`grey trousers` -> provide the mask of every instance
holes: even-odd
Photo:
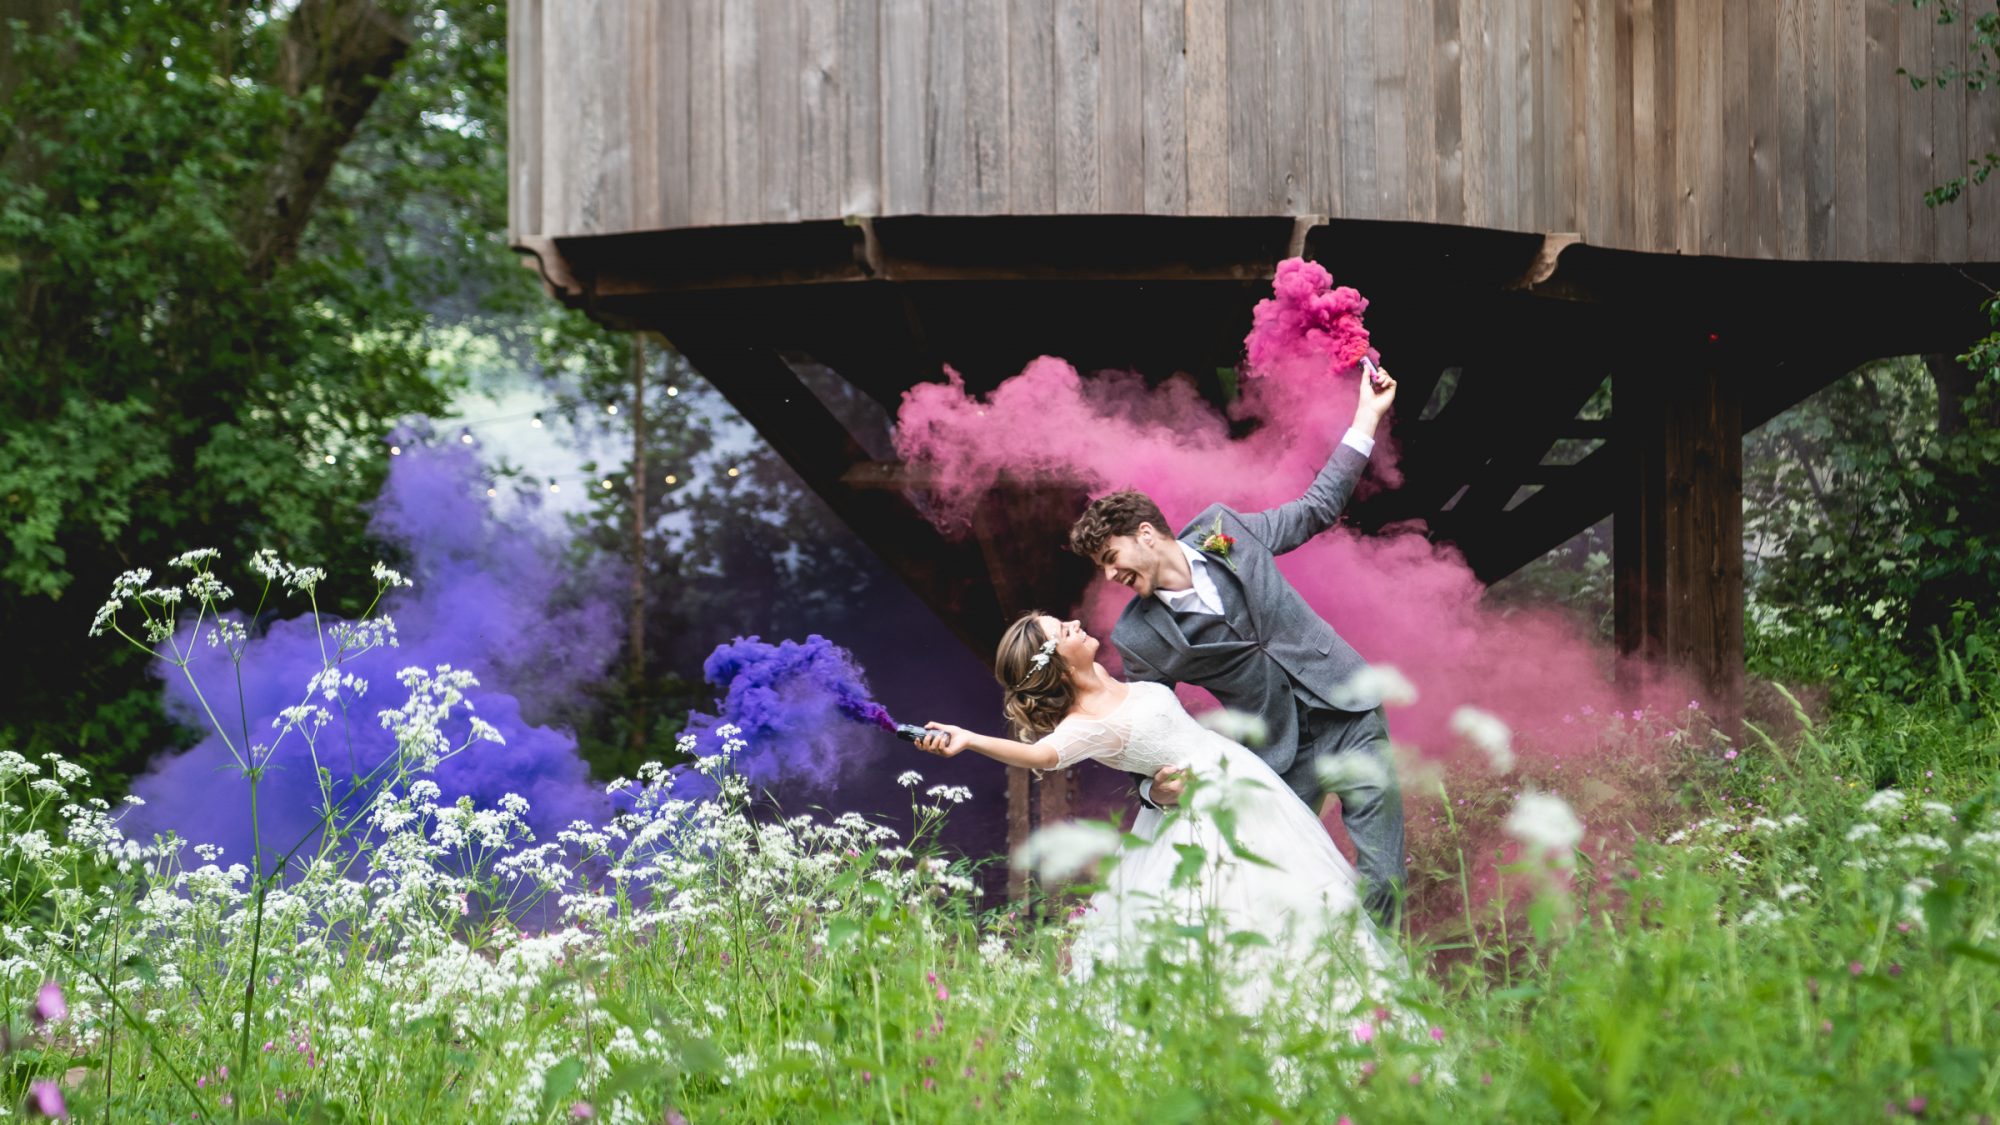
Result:
[[[1406,867],[1404,812],[1383,709],[1363,713],[1310,709],[1300,712],[1300,752],[1282,778],[1309,807],[1319,812],[1326,788],[1320,778],[1322,761],[1334,763],[1348,755],[1366,756],[1379,770],[1357,762],[1358,767],[1338,771],[1345,775],[1332,791],[1340,800],[1343,822],[1356,848],[1356,866],[1363,882],[1364,906],[1379,924],[1391,932],[1399,928]]]

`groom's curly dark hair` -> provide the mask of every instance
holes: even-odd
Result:
[[[1128,489],[1109,494],[1093,501],[1077,519],[1070,530],[1069,543],[1071,551],[1094,564],[1098,561],[1108,538],[1135,534],[1141,523],[1150,524],[1163,535],[1172,537],[1173,533],[1156,503],[1144,492]]]

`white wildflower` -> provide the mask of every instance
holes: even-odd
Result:
[[[1454,711],[1450,721],[1452,731],[1484,752],[1494,773],[1507,773],[1513,768],[1515,760],[1511,747],[1511,732],[1504,722],[1490,713],[1468,706],[1461,706]]]
[[[1376,703],[1389,706],[1407,706],[1417,701],[1418,694],[1414,685],[1393,666],[1383,664],[1365,666],[1334,689],[1328,701],[1347,710],[1372,710]]]
[[[1862,811],[1872,816],[1876,816],[1898,812],[1903,806],[1905,795],[1897,789],[1889,788],[1874,793],[1862,806]]]
[[[1363,750],[1322,756],[1315,762],[1315,770],[1320,783],[1327,791],[1337,793],[1369,788],[1388,789],[1389,779],[1387,768],[1371,753]]]
[[[1118,848],[1121,838],[1117,831],[1100,822],[1063,821],[1035,831],[1012,856],[1014,868],[1031,870],[1044,883],[1059,883],[1073,877]]]
[[[1851,827],[1845,835],[1845,841],[1850,842],[1857,842],[1880,834],[1881,826],[1872,822],[1858,822]]]
[[[1916,851],[1939,855],[1949,851],[1949,844],[1938,836],[1922,833],[1912,833],[1897,839],[1893,846],[1898,849]]]
[[[1566,865],[1572,861],[1575,848],[1583,838],[1584,828],[1566,801],[1556,795],[1529,791],[1522,793],[1504,825],[1505,832],[1519,840],[1533,853],[1550,855],[1559,864]]]
[[[1201,725],[1241,745],[1248,747],[1257,747],[1268,743],[1270,737],[1268,724],[1261,715],[1228,708],[1220,708],[1203,713],[1199,718]]]
[[[1762,900],[1757,900],[1748,907],[1739,918],[1739,924],[1746,927],[1767,926],[1783,920],[1784,914],[1770,903]]]
[[[921,774],[913,770],[903,771],[897,778],[896,783],[900,786],[906,788],[912,788],[923,781]]]
[[[413,586],[413,581],[378,561],[373,566],[371,573],[378,585],[385,587],[408,587]]]

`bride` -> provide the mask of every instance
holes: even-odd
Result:
[[[1163,766],[1182,766],[1192,778],[1187,798],[1171,809],[1142,808],[1130,833],[1138,842],[1124,849],[1083,915],[1072,946],[1072,965],[1083,976],[1100,964],[1134,964],[1173,927],[1194,924],[1257,937],[1227,941],[1230,998],[1242,1013],[1254,1016],[1275,998],[1327,1018],[1385,1001],[1402,963],[1363,909],[1356,872],[1336,848],[1317,816],[1254,752],[1193,720],[1169,687],[1152,682],[1117,682],[1095,659],[1100,644],[1076,622],[1030,612],[1005,632],[997,651],[995,674],[1006,689],[1005,711],[1018,741],[933,722],[918,748],[948,758],[969,749],[1010,766],[1058,770],[1092,759],[1119,770],[1151,776]],[[1199,855],[1198,870],[1184,860]]]

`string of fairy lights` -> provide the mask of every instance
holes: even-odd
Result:
[[[466,445],[478,444],[473,430],[486,430],[493,427],[526,424],[535,429],[546,429],[546,410],[527,410],[457,424],[459,442]],[[616,487],[616,480],[610,476],[580,474],[572,476],[550,475],[530,478],[552,494],[561,494],[563,483],[587,486],[594,481],[600,490],[609,491]],[[648,479],[650,484],[654,479],[669,489],[695,482],[684,470],[667,472]],[[614,400],[603,404],[602,411],[606,416],[615,416],[621,413],[621,405]],[[729,465],[722,474],[727,480],[742,476],[743,466]],[[394,441],[389,446],[390,456],[402,456],[405,443]],[[680,396],[680,387],[670,384],[663,392],[670,399]],[[501,489],[491,485],[485,492],[490,499],[498,497]],[[338,462],[335,453],[326,453],[323,460],[330,465]]]

